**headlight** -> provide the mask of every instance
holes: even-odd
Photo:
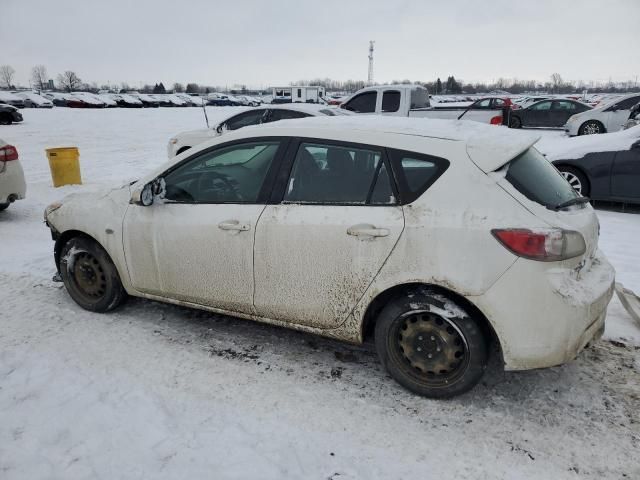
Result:
[[[60,208],[63,204],[60,202],[54,202],[46,207],[44,211],[44,218],[45,222],[46,222],[49,215],[53,212]]]

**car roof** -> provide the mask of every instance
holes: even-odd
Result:
[[[230,132],[225,136],[225,140],[248,138],[259,136],[294,136],[327,139],[331,139],[411,150],[414,146],[426,153],[430,151],[430,145],[442,151],[442,143],[456,144],[460,148],[465,149],[472,161],[485,172],[494,171],[530,147],[541,138],[536,134],[471,121],[381,116],[363,116],[355,115],[339,117],[319,116],[304,119],[288,120],[247,127]],[[204,142],[204,146],[211,142]],[[218,143],[212,140],[211,144]]]

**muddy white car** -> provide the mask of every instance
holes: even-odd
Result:
[[[603,332],[607,306],[613,292],[614,270],[598,249],[599,222],[587,199],[578,195],[555,168],[533,147],[537,137],[477,123],[417,119],[344,117],[295,120],[240,129],[190,149],[133,184],[99,194],[75,195],[48,207],[44,216],[55,240],[54,261],[70,295],[82,308],[103,313],[118,307],[128,295],[193,307],[292,328],[355,343],[373,337],[382,363],[399,383],[418,394],[434,397],[450,397],[472,388],[482,377],[490,352],[497,351],[508,371],[546,367],[569,361]]]

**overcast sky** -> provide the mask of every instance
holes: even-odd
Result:
[[[547,81],[553,72],[559,72],[565,80],[632,81],[640,74],[640,0],[446,0],[442,1],[360,0],[239,0],[220,2],[212,0],[0,0],[0,63],[14,66],[17,82],[27,86],[33,64],[44,64],[52,78],[64,70],[74,70],[83,81],[101,84],[127,82],[132,86],[162,81],[167,87],[174,82],[220,85],[246,84],[255,87],[283,84],[299,79],[322,78],[366,80],[368,40],[375,40],[374,79],[380,82],[403,79],[429,81],[452,74],[465,81],[492,81],[500,77]]]

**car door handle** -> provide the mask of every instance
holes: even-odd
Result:
[[[221,230],[234,231],[246,231],[250,230],[250,224],[241,223],[236,220],[227,220],[218,224],[218,226]]]
[[[390,230],[383,228],[376,228],[375,226],[368,224],[359,224],[351,227],[347,230],[347,234],[352,236],[365,237],[384,237],[390,235]]]

